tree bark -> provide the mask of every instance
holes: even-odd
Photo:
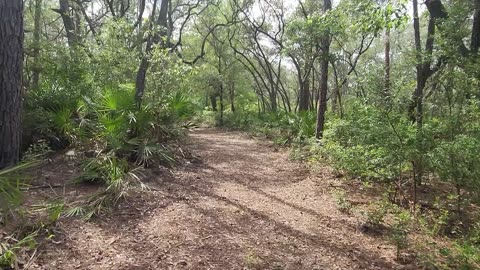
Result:
[[[155,35],[154,40],[154,42],[161,45],[161,48],[167,48],[167,41],[166,39],[169,31],[168,30],[169,27],[168,22],[168,14],[169,4],[170,0],[161,0],[159,15],[156,24],[161,27],[160,28],[159,34]]]
[[[328,77],[329,57],[330,46],[331,40],[329,34],[330,33],[326,33],[322,40],[322,53],[323,55],[321,60],[320,69],[321,76],[320,79],[320,94],[318,108],[317,112],[316,135],[316,139],[321,139],[323,136],[325,121],[325,115],[327,108]],[[324,0],[324,4],[323,9],[324,13],[332,8],[331,0]]]
[[[388,26],[385,30],[385,46],[384,56],[385,60],[384,65],[384,94],[387,102],[391,93],[390,86],[391,88],[390,76],[390,72],[391,68],[390,63],[390,52],[391,48],[390,43],[390,30]]]
[[[431,11],[427,31],[427,38],[425,46],[425,54],[424,56],[421,48],[420,23],[418,13],[418,0],[413,0],[414,26],[414,36],[416,55],[416,87],[413,95],[412,102],[409,109],[409,114],[412,122],[417,122],[417,126],[422,127],[423,114],[422,112],[423,108],[422,104],[423,98],[423,92],[426,85],[427,81],[434,73],[431,67],[434,41],[436,17],[435,17],[438,11]]]
[[[140,109],[143,98],[146,82],[146,76],[149,64],[148,57],[147,55],[146,55],[142,57],[141,62],[139,68],[137,72],[136,81],[136,85],[135,100],[137,107],[137,109]],[[150,51],[151,45],[151,41],[150,38],[147,42],[147,48],[146,50]]]
[[[233,81],[231,81],[229,85],[229,90],[231,106],[231,111],[234,112],[235,112],[235,109],[236,111],[234,100],[235,102],[235,82]]]
[[[442,28],[443,22],[445,20],[436,20],[439,19],[447,19],[448,17],[448,13],[445,8],[441,0],[427,0],[424,2],[428,10],[430,15],[430,19],[434,21],[434,26],[438,27],[440,29]],[[455,40],[457,47],[457,49],[460,55],[464,57],[468,56],[470,52],[468,48],[465,45],[462,39],[457,39]],[[442,34],[444,38],[445,36],[446,38],[446,33],[442,33],[442,31],[439,33]],[[475,1],[475,5],[478,5],[477,0],[472,0]]]
[[[69,0],[59,0],[59,7],[58,11],[60,14],[65,28],[67,39],[69,46],[71,49],[78,45],[79,41],[76,32],[74,20],[70,17],[70,7]]]
[[[35,90],[39,88],[39,80],[41,68],[39,56],[40,54],[40,50],[41,22],[42,0],[35,0],[34,22],[33,45],[33,53],[32,58],[33,56],[32,78],[32,82],[31,89]]]
[[[480,46],[480,0],[475,0],[475,8],[474,12],[471,41],[471,48],[472,53],[477,54]]]
[[[23,56],[23,42],[24,38],[23,21],[23,1],[13,0],[0,0],[0,169],[13,165],[19,161],[21,130],[22,90]]]
[[[306,111],[309,109],[310,97],[310,81],[308,77],[303,79],[301,75],[298,76],[300,76],[299,81],[300,86],[299,99],[299,107],[298,109],[301,113],[302,111]]]
[[[152,49],[153,43],[159,43],[163,49],[166,47],[166,42],[163,42],[163,38],[167,35],[167,22],[168,8],[170,0],[161,0],[161,5],[159,15],[155,23],[161,27],[160,33],[156,34],[152,37],[147,37],[147,45],[138,70],[136,80],[136,87],[135,100],[138,108],[140,108],[143,99],[146,82],[146,75],[148,70],[149,64],[148,57]],[[151,18],[153,22],[155,15],[155,11],[157,3],[157,0],[155,0],[153,4],[152,14]],[[152,23],[150,29],[152,29]]]
[[[224,122],[224,114],[223,116],[224,110],[223,93],[224,92],[223,85],[221,82],[219,89],[220,108],[220,121],[219,125],[222,126],[223,126]]]
[[[418,0],[413,0],[414,31],[414,38],[416,53],[416,58],[417,62],[416,67],[417,76],[416,88],[414,94],[414,101],[416,110],[414,116],[417,126],[417,149],[421,151],[421,146],[420,137],[423,124],[423,93],[428,77],[425,68],[428,63],[428,70],[430,70],[430,62],[424,63],[422,60],[422,54],[420,32],[420,25],[418,13]],[[414,177],[412,185],[413,202],[415,208],[416,202],[417,188],[417,184],[421,183],[423,175],[422,157],[420,157],[413,161],[413,172]],[[434,29],[434,23],[432,18],[430,18],[428,30],[429,36],[427,39],[427,51],[429,51],[428,43],[433,45],[433,40],[429,41],[430,35]]]
[[[87,23],[88,27],[89,27],[90,31],[95,39],[96,39],[98,44],[100,45],[100,41],[97,38],[97,32],[94,23],[90,17],[89,17],[83,4],[81,0],[76,0],[77,6],[83,16],[83,17]]]
[[[211,102],[212,110],[212,111],[216,112],[218,111],[217,106],[217,94],[211,94],[209,97]]]

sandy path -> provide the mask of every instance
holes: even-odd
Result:
[[[158,171],[157,179],[149,181],[155,190],[134,195],[115,212],[94,222],[71,220],[61,222],[60,227],[65,233],[61,235],[59,244],[50,243],[42,248],[46,251],[37,259],[34,269],[278,269],[394,269],[398,266],[394,261],[394,248],[379,240],[365,235],[358,230],[359,224],[355,218],[341,213],[337,210],[330,191],[328,175],[313,176],[300,164],[288,160],[288,154],[260,144],[240,133],[209,129],[200,129],[192,132],[190,147],[193,153],[201,158],[202,162],[189,164],[170,173]]]

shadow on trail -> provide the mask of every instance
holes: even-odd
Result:
[[[305,168],[289,161],[284,153],[275,153],[269,148],[260,146],[252,140],[243,138],[240,134],[211,129],[193,131],[191,146],[194,153],[202,158],[203,162],[186,166],[174,172],[165,172],[148,183],[154,187],[151,192],[134,194],[127,203],[120,205],[116,211],[89,224],[91,231],[96,232],[98,245],[103,245],[103,253],[90,259],[92,251],[82,250],[75,246],[75,242],[70,242],[65,258],[74,257],[86,258],[82,269],[93,267],[97,269],[224,269],[311,269],[394,269],[396,265],[381,258],[381,254],[364,248],[361,243],[350,243],[345,231],[353,233],[357,230],[354,223],[337,224],[339,220],[263,190],[265,188],[281,191],[291,183],[298,183],[307,177]],[[308,221],[304,227],[297,227],[303,220]],[[289,219],[292,212],[299,220]],[[112,258],[122,261],[111,263]]]

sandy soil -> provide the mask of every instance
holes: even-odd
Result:
[[[395,248],[380,239],[362,233],[360,229],[361,220],[338,211],[331,189],[335,180],[328,169],[319,174],[312,175],[301,163],[290,161],[286,152],[256,141],[241,133],[212,129],[197,129],[190,134],[189,150],[200,159],[170,171],[160,170],[147,183],[153,187],[151,191],[134,193],[112,213],[98,218],[92,222],[68,219],[61,220],[58,225],[60,231],[54,241],[43,244],[41,253],[30,269],[279,269],[396,269],[405,268],[394,261]]]

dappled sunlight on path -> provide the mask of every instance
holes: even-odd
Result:
[[[203,161],[189,164],[168,174],[156,176],[154,190],[133,196],[114,213],[93,223],[78,221],[65,224],[69,233],[61,246],[51,247],[49,252],[40,258],[38,269],[72,269],[72,261],[77,269],[315,269],[395,269],[394,248],[381,241],[363,234],[358,230],[359,221],[338,211],[328,187],[328,179],[310,174],[301,163],[290,161],[287,153],[258,143],[244,134],[213,129],[198,129],[191,132],[190,150]],[[55,256],[63,259],[54,261]]]

